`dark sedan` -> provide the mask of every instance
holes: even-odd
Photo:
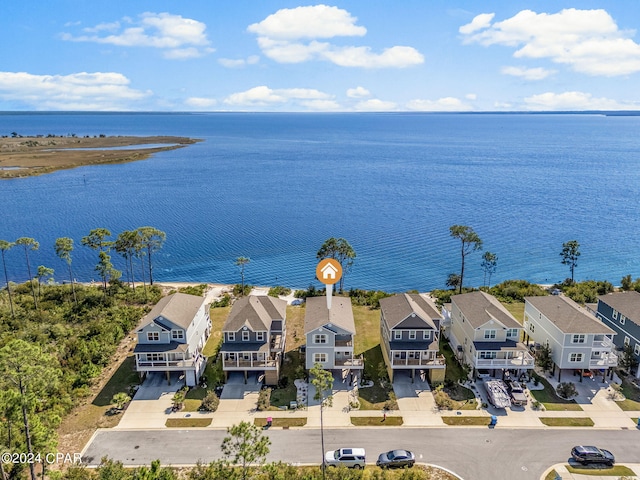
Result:
[[[415,457],[412,452],[405,450],[392,450],[392,451],[381,453],[378,458],[376,465],[382,468],[389,468],[412,467],[415,462]]]
[[[576,446],[572,449],[571,454],[572,458],[577,461],[584,464],[595,463],[603,463],[612,466],[615,464],[615,460],[614,456],[610,451],[592,446]]]

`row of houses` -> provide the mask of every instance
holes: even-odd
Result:
[[[432,383],[444,382],[446,362],[440,351],[440,334],[445,335],[460,363],[468,365],[472,376],[497,376],[508,370],[517,375],[526,374],[534,368],[534,347],[549,345],[559,382],[564,369],[579,372],[596,370],[605,375],[618,365],[618,349],[630,344],[640,361],[640,292],[620,292],[599,297],[597,306],[586,308],[561,295],[525,298],[524,324],[519,323],[496,298],[482,291],[451,296],[451,305],[440,310],[426,294],[398,294],[380,300],[380,343],[385,364],[391,381],[401,376],[415,381],[417,374]],[[142,375],[155,371],[184,373],[187,386],[195,386],[207,363],[202,351],[211,332],[209,306],[202,297],[177,293],[162,299],[147,316],[137,333],[138,341],[134,351],[137,371]],[[286,345],[286,301],[278,298],[251,295],[236,300],[222,329],[223,342],[220,352],[225,379],[233,372],[241,372],[246,380],[250,375],[263,376],[265,385],[277,385]],[[308,370],[318,363],[325,369],[357,376],[364,367],[363,357],[354,353],[355,324],[350,298],[334,297],[329,309],[325,296],[307,298],[304,323],[305,341],[305,366]]]

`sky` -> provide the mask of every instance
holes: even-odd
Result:
[[[565,1],[341,0],[327,3],[265,0],[25,0],[4,3],[0,23],[0,111],[200,111],[347,112],[640,110],[640,3],[636,0]]]

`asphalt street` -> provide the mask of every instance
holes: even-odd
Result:
[[[418,461],[438,465],[453,471],[465,480],[539,480],[542,473],[553,464],[567,462],[571,447],[580,444],[596,445],[612,450],[618,463],[640,463],[640,431],[636,429],[622,430],[604,430],[564,428],[556,429],[502,429],[451,427],[443,428],[372,428],[325,429],[325,448],[329,450],[341,447],[364,447],[367,452],[367,462],[374,462],[380,452],[396,448],[404,448],[414,451]],[[126,465],[150,464],[153,459],[160,459],[164,465],[192,465],[200,461],[205,463],[221,458],[220,445],[226,433],[223,429],[166,430],[99,430],[84,453],[83,462],[95,466],[103,456],[121,461]],[[283,461],[295,464],[320,464],[322,458],[320,430],[298,429],[274,429],[265,432],[272,441],[268,461]]]

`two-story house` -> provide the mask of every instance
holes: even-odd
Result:
[[[524,373],[534,368],[534,359],[525,346],[521,341],[523,327],[499,301],[493,296],[481,291],[451,296],[451,324],[448,330],[450,343],[459,361],[470,366],[475,378],[486,369],[493,377],[498,373],[503,376],[505,370],[510,370],[517,375]]]
[[[327,309],[327,298],[323,296],[307,298],[306,302],[304,326],[306,341],[306,349],[305,365],[306,369],[311,369],[317,362],[326,370],[363,370],[363,360],[354,355],[354,348],[355,324],[350,299],[343,297],[332,297],[331,309]]]
[[[623,349],[627,345],[632,345],[636,360],[640,361],[640,293],[635,291],[619,292],[604,295],[598,297],[597,311],[596,315],[603,323],[614,330],[617,334],[613,339],[614,343],[619,349]],[[637,368],[636,377],[640,379],[640,368]]]
[[[209,337],[211,330],[211,321],[209,315],[209,306],[204,298],[197,296],[180,293],[175,293],[161,299],[146,317],[142,327],[136,332],[138,341],[134,351],[136,362],[136,370],[144,377],[150,372],[165,371],[169,382],[171,372],[184,372],[186,386],[195,386],[203,372],[206,364],[206,360],[201,353]]]
[[[554,364],[552,375],[558,368],[558,381],[561,380],[562,369],[569,369],[573,372],[580,370],[580,382],[584,373],[594,369],[606,372],[617,365],[617,356],[613,352],[614,348],[613,339],[615,332],[598,320],[584,308],[566,296],[557,295],[545,296],[525,297],[524,324],[526,335],[536,343],[549,346]]]
[[[440,383],[444,381],[445,373],[445,358],[439,354],[439,345],[440,325],[442,318],[433,302],[419,294],[408,294],[404,293],[380,299],[380,316],[381,346],[384,359],[391,382],[397,373],[404,372],[409,374],[413,383],[417,372],[425,373],[431,383]]]
[[[239,299],[233,304],[231,311],[222,329],[223,337],[223,343],[220,351],[222,356],[223,368],[226,380],[231,372],[243,372],[246,383],[249,374],[264,375],[264,384],[269,385],[277,385],[279,377],[285,345],[286,329],[286,301],[275,297],[250,295]]]

